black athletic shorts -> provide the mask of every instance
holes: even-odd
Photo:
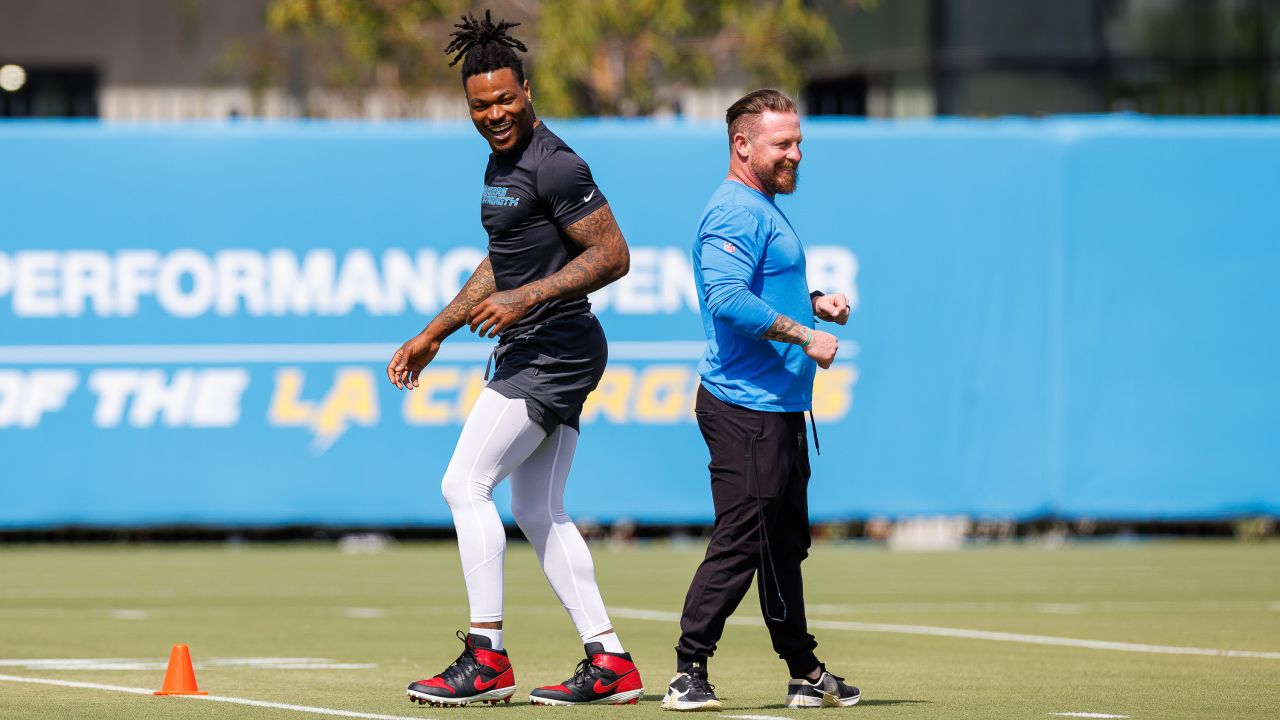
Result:
[[[525,399],[530,419],[539,424],[549,435],[562,423],[579,431],[581,410],[588,395],[598,385],[607,363],[608,351],[605,335],[596,317],[588,312],[553,318],[509,338],[503,336],[494,352],[494,374],[488,386],[509,399]]]

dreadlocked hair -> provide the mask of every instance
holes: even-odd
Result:
[[[461,17],[462,22],[454,25],[459,29],[451,33],[452,40],[444,50],[445,54],[456,54],[449,66],[453,66],[462,61],[461,75],[464,82],[473,75],[491,72],[504,68],[512,68],[518,82],[523,82],[525,78],[521,61],[513,49],[527,53],[527,47],[520,41],[508,35],[506,31],[521,24],[503,20],[496,23],[492,22],[490,10],[486,10],[484,20],[478,20],[470,14]]]

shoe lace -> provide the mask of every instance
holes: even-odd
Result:
[[[570,680],[566,681],[566,685],[572,684],[577,687],[584,687],[592,683],[601,673],[600,668],[593,664],[590,658],[585,658],[578,663],[573,676]]]
[[[691,672],[687,673],[690,683],[690,688],[701,693],[709,694],[713,694],[715,686],[710,683],[707,675],[702,673]]]
[[[464,644],[464,651],[456,660],[439,675],[446,683],[453,685],[464,678],[473,670],[478,667],[478,662],[475,656],[474,651],[466,637],[461,631],[457,631],[457,635]]]

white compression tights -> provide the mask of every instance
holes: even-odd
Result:
[[[506,477],[511,477],[512,512],[522,531],[534,547],[548,581],[570,615],[584,641],[611,627],[595,578],[591,555],[576,527],[564,511],[563,493],[579,434],[563,424],[550,435],[528,417],[523,399],[509,399],[486,387],[481,394],[466,421],[441,486],[453,516],[473,623],[501,621],[503,614],[503,565],[506,536],[491,494],[494,487]]]

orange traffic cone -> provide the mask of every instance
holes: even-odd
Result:
[[[161,690],[154,693],[156,695],[207,695],[207,692],[199,690],[197,684],[188,646],[184,644],[175,644],[172,649],[165,678]]]

